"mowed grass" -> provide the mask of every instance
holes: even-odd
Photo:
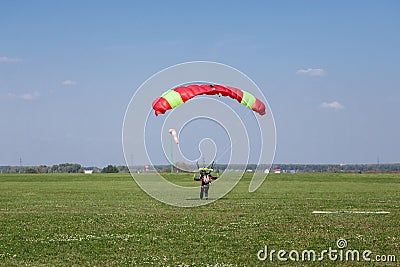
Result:
[[[237,187],[223,198],[209,205],[193,208],[179,208],[163,204],[144,194],[128,174],[64,174],[24,175],[0,175],[0,266],[113,266],[131,265],[148,266],[235,266],[285,265],[289,266],[370,265],[374,263],[330,261],[326,258],[321,262],[279,262],[275,256],[273,261],[259,261],[256,253],[267,245],[269,249],[290,251],[310,249],[321,251],[330,247],[336,249],[336,242],[340,237],[347,240],[349,249],[372,250],[371,258],[378,254],[385,255],[396,255],[397,263],[374,264],[378,266],[400,264],[400,174],[270,174],[256,193],[247,193],[250,175],[245,175]],[[363,214],[312,214],[313,210],[334,211],[389,211],[387,215]],[[190,174],[166,175],[169,180],[182,185],[192,186],[197,185]]]

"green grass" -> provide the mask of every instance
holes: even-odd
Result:
[[[246,192],[251,178],[246,175],[234,190],[223,198],[209,205],[193,208],[181,208],[164,205],[143,193],[130,176],[123,174],[94,174],[90,175],[76,174],[20,175],[0,175],[0,266],[119,266],[123,265],[158,266],[254,266],[265,265],[310,266],[331,265],[335,263],[326,259],[321,262],[279,262],[275,256],[274,262],[257,260],[257,252],[267,244],[270,249],[299,250],[310,249],[321,251],[330,247],[336,248],[336,239],[343,238],[347,239],[349,249],[371,250],[374,254],[395,254],[398,263],[384,263],[393,266],[400,263],[400,174],[291,174],[270,175],[259,190],[254,193]],[[337,211],[390,211],[388,215],[360,214],[311,214],[314,210]],[[180,185],[194,186],[191,174],[166,176]],[[335,262],[339,265],[374,265],[366,262]]]

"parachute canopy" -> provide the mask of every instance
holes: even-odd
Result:
[[[265,115],[266,114],[265,110],[266,108],[264,103],[258,99],[248,92],[240,89],[228,86],[221,85],[215,84],[214,85],[210,84],[191,84],[193,85],[182,86],[169,90],[164,93],[159,97],[153,101],[152,105],[157,117],[160,114],[164,114],[167,110],[172,109],[184,103],[190,99],[196,96],[201,95],[211,95],[228,96],[236,100],[240,103],[258,113],[261,115]]]

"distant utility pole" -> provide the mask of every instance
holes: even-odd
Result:
[[[171,134],[171,163],[170,170],[172,174],[174,171],[173,155],[173,137]]]
[[[380,167],[380,163],[379,154],[377,157],[377,171],[379,171]]]
[[[22,159],[20,156],[19,161],[19,173],[23,172],[22,171]]]

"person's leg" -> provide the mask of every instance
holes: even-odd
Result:
[[[203,186],[205,187],[205,197],[207,201],[208,197],[209,183],[208,185]]]
[[[205,186],[201,186],[200,195],[200,196],[201,201],[203,199],[204,187]]]

